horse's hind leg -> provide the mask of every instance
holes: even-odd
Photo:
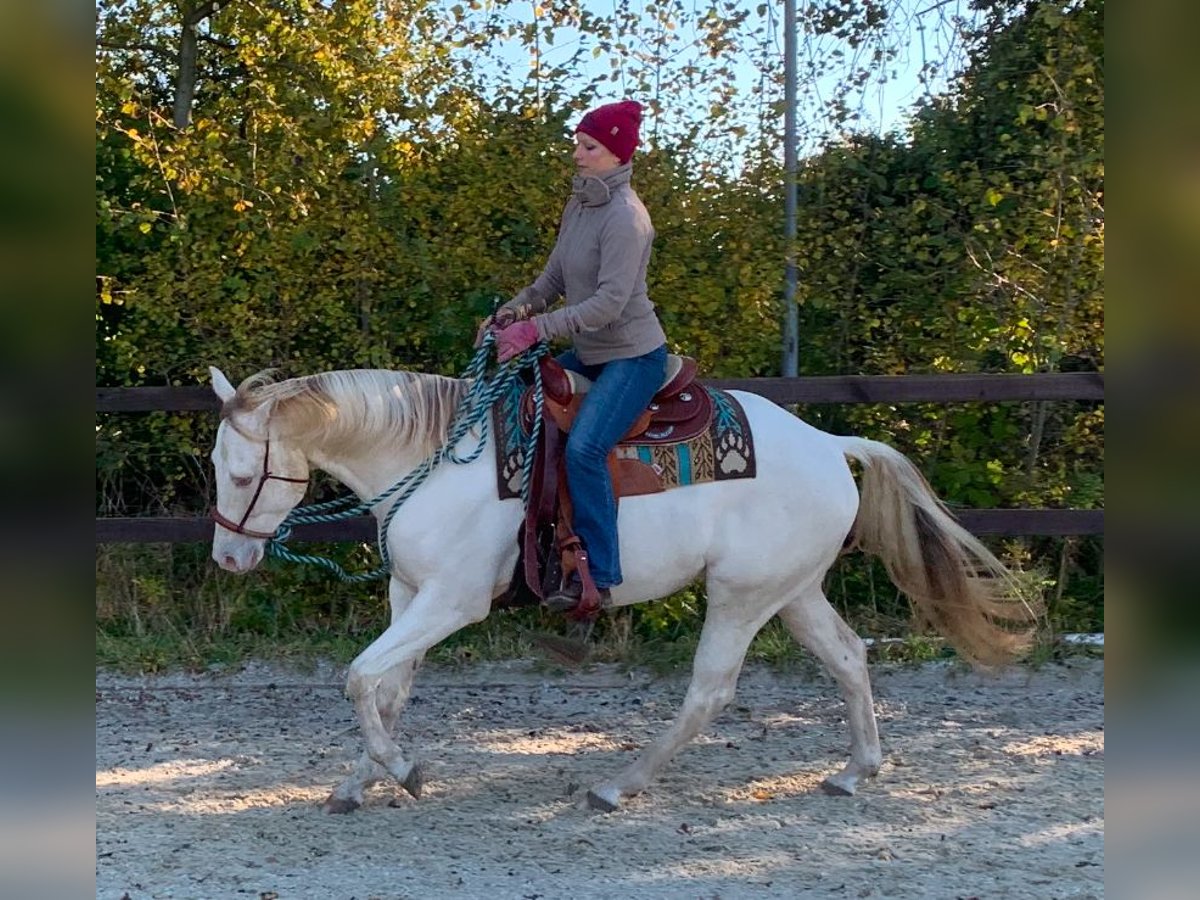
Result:
[[[656,774],[684,745],[698,734],[734,697],[736,683],[745,654],[754,636],[770,616],[770,611],[740,609],[728,600],[723,603],[716,599],[713,582],[710,578],[708,611],[693,665],[693,675],[680,711],[671,726],[632,763],[614,778],[597,786],[587,793],[587,801],[592,808],[607,812],[615,811],[622,797],[634,796],[644,789]]]
[[[842,771],[826,779],[822,786],[826,792],[841,795],[853,795],[861,779],[877,775],[882,760],[864,644],[830,605],[823,592],[818,588],[808,592],[779,611],[779,616],[794,638],[821,660],[838,682],[848,709],[848,719],[851,742],[851,759]]]

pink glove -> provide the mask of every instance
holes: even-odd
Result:
[[[476,349],[481,346],[485,335],[489,330],[498,331],[512,324],[518,317],[518,312],[511,308],[501,307],[493,314],[483,319],[478,328],[473,345]]]
[[[496,331],[497,358],[500,363],[504,363],[533,346],[539,339],[537,327],[531,320],[522,320]]]

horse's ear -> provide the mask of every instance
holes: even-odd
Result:
[[[210,365],[209,370],[214,391],[219,399],[224,403],[232,399],[236,392],[234,387],[225,375],[216,367]]]

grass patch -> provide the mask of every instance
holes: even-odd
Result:
[[[212,669],[235,668],[252,660],[285,664],[303,671],[315,668],[318,662],[325,660],[338,664],[347,664],[367,645],[344,635],[311,633],[291,636],[268,636],[252,634],[238,634],[195,640],[185,636],[157,634],[130,635],[110,634],[98,628],[96,636],[96,662],[98,666],[127,674],[147,674],[175,671],[201,672]]]
[[[378,632],[353,634],[311,630],[268,634],[239,632],[198,637],[173,628],[163,632],[121,633],[98,627],[96,633],[96,665],[131,675],[234,667],[253,661],[277,663],[304,670],[324,661],[346,666],[377,636]],[[496,614],[459,632],[431,649],[426,658],[432,663],[451,666],[519,659],[539,661],[552,670],[572,667],[547,653],[534,637],[539,634],[568,636],[568,622],[533,609]],[[606,622],[602,617],[588,643],[588,662],[616,664],[628,669],[643,669],[662,675],[689,672],[698,643],[698,633],[690,632],[671,639],[639,636],[618,618],[629,611],[619,610]],[[763,664],[778,672],[811,676],[822,670],[820,663],[794,641],[779,622],[773,620],[753,639],[746,662]],[[952,648],[936,637],[910,634],[902,638],[875,642],[867,649],[870,662],[917,665],[934,660],[957,658]],[[1103,648],[1048,640],[1038,643],[1024,663],[1034,668],[1070,659],[1103,657]]]
[[[238,577],[216,569],[208,558],[208,547],[200,545],[102,546],[97,552],[96,603],[96,661],[99,666],[133,674],[232,667],[254,660],[308,668],[321,660],[347,665],[387,627],[389,616],[383,583],[344,585],[308,568],[277,563]],[[707,602],[700,587],[695,585],[663,601],[619,609],[599,617],[588,644],[588,660],[667,674],[690,671]],[[539,635],[569,635],[570,621],[535,608],[498,612],[446,639],[427,653],[430,661],[444,666],[513,659],[542,660],[550,667],[566,664],[546,654]],[[942,640],[914,631],[907,607],[872,589],[869,602],[851,603],[843,599],[834,605],[858,634],[897,639],[876,641],[869,651],[871,661],[914,664],[955,655]],[[822,667],[796,643],[778,620],[772,620],[753,640],[746,659],[785,672],[814,673]],[[1049,637],[1037,646],[1027,662],[1038,665],[1081,655],[1102,655],[1102,648],[1063,644]]]

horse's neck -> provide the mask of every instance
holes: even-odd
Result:
[[[327,454],[319,446],[309,449],[307,455],[310,465],[332,476],[365,501],[377,496],[394,485],[423,463],[428,458],[404,447],[388,446],[366,446],[353,453]],[[480,433],[479,428],[471,428],[457,446],[457,455],[463,459],[479,449]]]
[[[326,472],[348,488],[364,501],[375,497],[409,474],[422,461],[411,454],[390,450],[378,450],[350,455],[343,454],[335,458],[324,455],[319,448],[309,452],[309,461],[312,466]]]

